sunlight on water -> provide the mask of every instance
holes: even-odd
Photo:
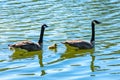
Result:
[[[76,1],[70,0],[71,1],[63,0],[46,0],[48,1],[40,0],[18,0],[20,1],[12,0],[0,0],[0,12],[1,10],[0,17],[0,80],[18,80],[25,79],[34,80],[38,79],[49,80],[87,80],[120,80],[120,53],[120,25],[120,13],[119,9],[120,5],[120,1],[118,0],[81,0],[74,0]],[[89,41],[91,37],[91,21],[95,19],[103,23],[95,26],[96,34],[96,42],[95,49],[85,50],[71,49],[67,49],[61,42],[66,40],[83,39]],[[29,40],[36,42],[38,41],[40,32],[40,28],[42,24],[47,24],[49,27],[45,31],[44,38],[43,51],[27,52],[28,51],[17,49],[16,51],[8,49],[8,45],[18,42],[18,41]],[[57,42],[57,49],[49,50],[47,47]]]

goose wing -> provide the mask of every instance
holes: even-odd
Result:
[[[89,43],[85,41],[79,40],[68,40],[70,41],[61,42],[67,46],[68,45],[74,47],[76,47],[80,49],[91,49],[92,47],[93,46]]]
[[[30,41],[21,41],[23,42],[19,42],[15,44],[11,45],[8,46],[14,48],[19,48],[24,49],[29,51],[40,50],[41,48],[42,47],[38,44]]]

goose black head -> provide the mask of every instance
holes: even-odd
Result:
[[[44,28],[49,27],[45,24],[43,24],[42,27]]]
[[[98,20],[94,20],[91,22],[98,24],[102,23],[98,21],[96,21]]]

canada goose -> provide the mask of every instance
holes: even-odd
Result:
[[[72,40],[63,42],[61,43],[65,44],[66,48],[67,46],[74,47],[81,49],[89,49],[94,48],[95,42],[95,23],[98,24],[102,23],[96,20],[93,20],[91,23],[92,30],[92,34],[90,42],[88,42],[81,40]]]
[[[36,43],[29,41],[22,41],[15,44],[9,45],[7,45],[11,48],[18,48],[23,49],[29,51],[37,51],[42,49],[43,39],[44,31],[46,27],[49,27],[45,24],[44,23],[41,27],[41,31],[40,36],[38,43]]]

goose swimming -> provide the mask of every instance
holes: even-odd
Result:
[[[37,43],[35,43],[31,41],[25,41],[17,42],[16,44],[8,45],[10,48],[18,48],[23,49],[29,51],[35,51],[42,50],[43,38],[45,28],[48,27],[46,24],[43,24],[41,27],[41,31],[39,39]]]
[[[77,48],[82,49],[90,49],[94,48],[95,44],[95,24],[98,24],[102,23],[96,20],[94,20],[91,22],[92,32],[91,38],[90,42],[87,42],[83,40],[69,40],[61,43],[65,44],[66,48],[68,46]]]

